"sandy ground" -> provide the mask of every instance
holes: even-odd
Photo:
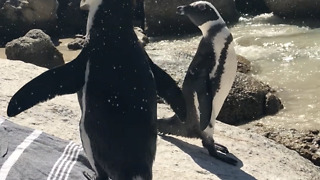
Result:
[[[154,179],[183,180],[187,179],[194,180],[236,179],[301,179],[305,180],[314,179],[320,179],[320,168],[315,166],[310,162],[300,156],[295,152],[257,134],[249,132],[239,128],[221,123],[217,123],[215,131],[215,140],[228,147],[231,153],[230,156],[234,156],[239,161],[238,166],[231,166],[212,158],[207,154],[206,150],[202,148],[200,140],[172,136],[160,137],[158,138],[156,159],[153,167]],[[77,95],[73,94],[58,97],[46,102],[39,104],[15,117],[8,119],[14,122],[22,125],[38,129],[58,137],[80,143],[78,125],[80,117],[80,111],[76,96]],[[11,96],[22,86],[30,80],[45,71],[46,69],[18,61],[13,61],[0,59],[0,115],[6,117],[6,108]],[[158,108],[158,116],[167,116],[171,113],[167,106],[161,105]]]
[[[57,46],[57,48],[63,55],[65,62],[68,62],[76,58],[77,56],[80,52],[80,50],[69,50],[67,44],[74,40],[71,38],[67,38],[65,39],[60,39],[59,42],[59,46]],[[1,54],[1,50],[0,52]]]
[[[5,48],[0,48],[0,58],[4,59],[5,58],[6,58],[5,52]]]

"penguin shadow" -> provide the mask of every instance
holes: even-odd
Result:
[[[171,136],[165,135],[159,135],[162,139],[175,145],[190,156],[193,160],[196,163],[202,168],[208,171],[213,174],[214,174],[222,180],[227,179],[240,179],[251,180],[255,180],[257,179],[240,169],[243,165],[242,161],[235,156],[231,153],[228,154],[228,156],[233,158],[237,160],[238,162],[236,166],[231,165],[214,158],[210,156],[205,148],[194,145],[183,141]]]

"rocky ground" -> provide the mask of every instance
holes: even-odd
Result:
[[[230,155],[238,160],[238,166],[232,166],[217,160],[209,156],[206,150],[202,148],[200,140],[171,136],[159,136],[157,144],[157,153],[153,169],[154,179],[182,180],[189,179],[197,180],[240,179],[252,180],[257,179],[261,180],[274,179],[307,179],[313,180],[320,179],[320,168],[314,165],[308,160],[302,157],[297,153],[281,145],[258,134],[233,126],[222,123],[217,123],[215,130],[215,140],[229,148]],[[41,130],[58,137],[80,143],[78,125],[80,117],[80,109],[77,101],[76,94],[57,97],[47,102],[39,104],[15,117],[8,119],[19,124]],[[6,117],[6,110],[7,104],[12,95],[23,85],[30,80],[46,70],[46,69],[31,64],[15,61],[0,59],[0,115]],[[166,105],[160,104],[158,108],[158,117],[167,116],[171,113]]]
[[[248,127],[249,126],[244,127],[252,132],[256,132],[268,138],[276,141],[276,142],[284,145],[290,149],[297,151],[300,155],[312,161],[316,165],[320,166],[320,144],[319,129],[313,130],[309,132],[299,132],[296,130],[280,128],[277,129],[265,126],[262,123]],[[181,61],[167,61],[162,59],[154,58],[154,60],[157,64],[168,72],[179,84],[181,86],[188,63]],[[235,109],[234,104],[239,108],[237,103],[232,103],[232,101],[227,99],[226,103],[228,107],[222,109],[221,118],[229,120],[229,122],[224,121],[224,122],[234,124],[240,124],[245,122],[235,122],[230,114],[238,116],[238,117],[245,114],[246,109],[251,109],[248,115],[257,114],[251,112],[255,109],[248,108],[240,109],[241,114],[234,113]],[[241,87],[257,87],[261,86],[266,88],[259,88],[263,90],[256,94],[267,94],[271,88],[264,84],[252,85],[258,83],[249,78],[251,76],[246,76],[240,74],[236,77],[239,79],[246,79],[245,82],[250,85],[243,86],[240,84],[233,88],[231,92],[247,91],[252,95],[252,91]],[[66,62],[72,60],[80,51],[71,51],[67,48],[69,44],[74,39],[62,39],[57,49],[64,54],[64,58]],[[250,71],[250,62],[239,56],[238,59],[239,61],[238,68],[240,72],[246,73]],[[151,48],[147,46],[147,51],[152,55],[158,50],[154,46],[156,45],[151,45]],[[0,58],[5,57],[3,49],[0,49]],[[52,133],[54,134],[60,129],[53,126]],[[37,128],[39,123],[32,122],[32,127]],[[59,114],[60,112],[59,107],[52,105]],[[160,118],[164,115],[168,115],[168,112],[160,113]],[[257,97],[249,102],[257,103]],[[159,106],[164,107],[165,111],[169,110],[167,106]],[[240,99],[236,97],[238,93],[232,93],[236,95],[233,99]],[[244,116],[244,119],[249,119],[250,116]],[[252,106],[254,107],[259,106],[259,101],[258,104]],[[249,104],[246,100],[243,104]],[[76,137],[69,137],[74,140]],[[252,81],[256,83],[247,83]],[[243,98],[245,96],[240,96],[244,99],[249,98]],[[64,114],[69,112],[61,112]],[[74,125],[72,128],[71,129],[75,129]],[[264,101],[263,98],[260,102]],[[275,106],[281,105],[280,103]],[[257,118],[258,116],[253,118]],[[245,77],[247,78],[240,78]]]
[[[320,136],[319,129],[310,130],[306,131],[299,131],[295,129],[275,128],[268,127],[263,124],[259,123],[257,123],[253,126],[245,129],[252,131],[250,132],[255,132],[275,141],[276,142],[280,144],[282,144],[288,148],[294,150],[307,159],[308,159],[314,163],[315,165],[320,166]]]

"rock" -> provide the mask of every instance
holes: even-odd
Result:
[[[290,130],[282,128],[274,128],[267,127],[263,125],[262,126],[260,122],[259,126],[254,126],[249,130],[256,132],[260,134],[265,134],[268,136],[264,136],[286,146],[288,148],[294,150],[300,154],[300,155],[314,163],[315,165],[320,166],[320,146],[316,144],[317,140],[319,140],[320,139],[320,135],[318,134],[314,134],[314,132],[320,131],[318,130],[302,131],[294,130]]]
[[[274,95],[274,91],[272,88],[248,75],[241,73],[237,73],[236,79],[230,92],[217,118],[219,120],[225,123],[235,125],[242,124],[262,117],[268,115],[277,113],[283,106],[279,98]]]
[[[36,28],[42,29],[47,32],[54,32],[57,24],[57,12],[58,4],[57,0],[10,0],[4,1],[0,1],[0,31],[1,37],[0,41],[4,44],[14,38],[21,36],[31,29]]]
[[[145,9],[146,27],[147,35],[149,36],[162,35],[183,34],[183,33],[198,32],[198,28],[193,25],[190,20],[186,17],[180,16],[176,14],[176,10],[177,6],[189,4],[196,0],[164,0],[160,1],[160,0],[156,1],[152,0],[145,0]],[[238,21],[239,15],[235,8],[234,0],[207,0],[210,2],[216,7],[226,22],[232,23]]]
[[[56,12],[58,7],[58,2],[55,0],[27,0],[29,1],[23,0],[6,0],[8,1],[3,1],[2,7],[0,13],[7,19],[14,20],[12,21],[20,20],[28,24],[33,24],[33,23],[49,21],[56,20],[57,18]]]
[[[266,5],[264,0],[235,0],[236,9],[241,13],[243,14],[256,15],[264,13],[269,13],[270,11],[268,7]]]
[[[86,42],[85,38],[76,37],[72,42],[68,43],[67,48],[68,46],[68,49],[72,50],[76,50],[81,49],[85,46]]]
[[[42,31],[38,29],[34,29],[29,31],[25,36],[14,40],[6,44],[5,52],[8,59],[15,60],[21,60],[27,63],[31,63],[41,67],[52,68],[64,64],[63,55],[56,49],[49,36]]]
[[[318,130],[310,130],[310,133],[317,135],[318,135],[320,131]]]
[[[281,17],[294,18],[294,19],[301,18],[319,18],[320,16],[320,10],[319,12],[320,6],[320,0],[269,0],[264,0],[266,4],[273,13]]]
[[[242,73],[246,73],[245,74],[251,71],[251,62],[244,57],[240,55],[237,55],[237,60],[238,62],[237,67],[237,71]]]
[[[265,115],[273,115],[277,113],[280,109],[283,109],[283,106],[281,102],[278,97],[274,94],[270,92],[269,91],[266,95],[265,111]]]

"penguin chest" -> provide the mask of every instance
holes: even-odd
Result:
[[[231,36],[231,33],[230,35],[222,39],[226,39],[223,41],[219,38],[215,41],[220,41],[219,45],[215,46],[216,57],[217,59],[215,65],[212,69],[211,73],[209,74],[210,80],[211,80],[214,87],[213,90],[213,95],[214,94],[212,103],[213,107],[212,118],[216,118],[216,117],[219,113],[222,106],[225,100],[229,93],[234,81],[236,74],[237,65],[236,54],[234,48],[234,46],[233,41],[227,38]],[[221,42],[224,42],[223,46],[221,46]]]

